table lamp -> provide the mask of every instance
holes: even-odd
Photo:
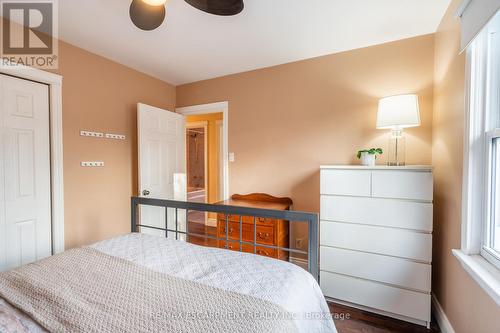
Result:
[[[377,118],[377,129],[391,129],[391,136],[389,141],[388,158],[388,166],[405,166],[405,158],[406,140],[402,129],[412,127],[416,127],[421,125],[418,99],[418,95],[409,94],[382,98],[379,103]]]

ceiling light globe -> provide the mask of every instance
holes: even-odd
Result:
[[[166,14],[166,9],[164,5],[156,6],[152,6],[148,4],[143,0],[133,0],[130,6],[129,14],[132,21],[135,26],[142,30],[149,31],[155,30],[157,28],[164,22]]]
[[[164,5],[169,1],[167,0],[141,0],[145,3],[152,6],[157,6]]]

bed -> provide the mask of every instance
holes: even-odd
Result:
[[[315,277],[301,267],[282,261],[252,254],[199,246],[179,240],[140,233],[132,233],[85,247],[68,251],[6,273],[0,273],[0,332],[7,332],[192,332],[256,332],[311,333],[336,332],[329,310]]]

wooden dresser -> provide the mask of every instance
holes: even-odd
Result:
[[[431,311],[431,284],[433,209],[433,181],[432,166],[387,167],[323,166],[321,172],[320,283],[325,296],[337,301],[356,307],[429,327]]]
[[[257,227],[256,234],[256,243],[259,244],[289,248],[289,222],[284,220],[280,220],[268,218],[255,218],[255,222]],[[242,241],[253,243],[254,239],[254,217],[250,216],[242,216],[228,214],[228,245],[225,240],[218,240],[218,248],[225,248],[236,251],[240,251],[240,218],[242,222]],[[278,198],[265,194],[260,194],[238,195],[233,195],[231,199],[217,203],[222,205],[237,206],[265,209],[280,210],[289,210],[293,203],[290,198]],[[287,261],[289,257],[289,252],[258,246],[255,249],[256,254]],[[218,214],[217,229],[218,238],[226,238],[226,214]],[[245,244],[242,244],[242,252],[254,253],[254,246]]]

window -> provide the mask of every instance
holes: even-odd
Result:
[[[468,121],[466,125],[466,137],[464,157],[464,182],[462,246],[462,251],[468,255],[480,255],[500,270],[500,13],[498,13],[474,40],[467,50],[468,74],[469,87],[468,96]]]
[[[452,250],[455,256],[470,275],[500,307],[500,10],[473,40],[467,49],[467,73],[466,78],[467,84],[466,95],[467,99],[464,148],[464,168],[462,214],[462,241],[460,250]]]
[[[485,209],[484,226],[481,253],[486,259],[500,269],[500,120],[500,15],[498,14],[483,33],[481,46],[476,51],[486,64],[484,79],[487,81],[482,86],[484,90],[483,95],[485,101],[483,105],[484,113],[485,133],[484,135],[485,139],[484,158],[486,191],[484,201],[486,205]]]
[[[487,172],[486,213],[486,222],[481,253],[485,258],[500,269],[500,129],[495,129],[487,133],[486,138],[487,160]]]

